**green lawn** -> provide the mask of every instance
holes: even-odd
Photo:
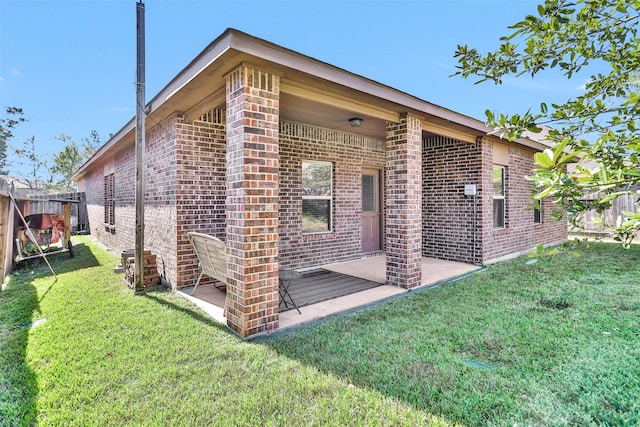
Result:
[[[88,238],[74,237],[77,258],[51,258],[58,275],[57,282],[41,264],[33,263],[13,273],[0,292],[0,425],[380,425],[519,424],[530,425],[639,424],[640,404],[640,246],[627,251],[611,245],[596,245],[580,258],[560,256],[550,264],[525,265],[525,258],[503,263],[454,283],[401,298],[354,314],[249,343],[243,341],[171,292],[156,292],[137,298],[112,269],[118,259]]]

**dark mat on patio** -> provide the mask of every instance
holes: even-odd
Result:
[[[323,269],[319,269],[303,273],[302,277],[298,279],[287,281],[289,293],[296,304],[300,307],[332,299],[373,288],[383,284]],[[285,308],[282,302],[280,308],[281,312],[294,309],[292,306]]]

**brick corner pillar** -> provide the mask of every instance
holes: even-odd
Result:
[[[388,122],[386,132],[385,193],[385,216],[386,220],[385,235],[386,267],[386,284],[409,288],[421,285],[422,275],[422,177],[422,136],[420,119],[410,114],[403,114],[399,123]]]
[[[227,182],[226,186],[227,258],[227,271],[228,281],[226,303],[227,325],[244,337],[279,328],[278,258],[279,138],[279,102],[280,76],[256,69],[243,63],[226,76],[227,136]]]
[[[478,190],[479,195],[478,200],[478,247],[477,262],[482,263],[488,261],[491,257],[491,242],[493,239],[493,171],[493,143],[485,137],[477,138],[477,144],[479,144],[480,156],[480,184]]]

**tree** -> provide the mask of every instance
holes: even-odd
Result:
[[[59,152],[53,155],[53,164],[50,170],[55,175],[61,178],[56,184],[57,188],[62,191],[74,191],[75,187],[71,181],[71,177],[84,161],[89,159],[101,145],[100,136],[96,130],[92,130],[89,137],[82,138],[82,144],[80,147],[69,135],[61,134],[55,138],[65,144]]]
[[[13,107],[6,107],[6,114],[10,117],[6,118],[0,118],[0,175],[8,175],[7,167],[9,166],[7,158],[8,141],[13,137],[12,130],[19,124],[27,120],[23,116],[23,111],[21,108]]]
[[[69,135],[61,134],[54,138],[66,144],[57,154],[39,154],[36,150],[36,142],[33,136],[25,141],[21,147],[13,148],[13,152],[18,159],[16,163],[26,168],[27,172],[16,172],[25,180],[30,189],[44,188],[65,191],[72,191],[74,187],[71,182],[71,176],[79,167],[95,153],[102,143],[97,130],[92,130],[89,136],[82,138],[80,147]],[[13,107],[6,107],[7,118],[0,118],[0,175],[7,175],[9,166],[7,151],[9,147],[8,141],[13,137],[12,130],[19,124],[26,121],[21,108]],[[54,183],[58,175],[61,179]],[[46,172],[46,178],[42,177]]]
[[[62,134],[55,138],[67,144],[58,153],[53,156],[53,163],[52,172],[55,174],[60,175],[62,179],[57,183],[60,189],[64,191],[74,190],[74,187],[71,182],[71,177],[76,170],[80,167],[84,159],[77,144],[73,141],[71,137],[64,134]]]
[[[99,149],[102,144],[102,142],[98,132],[95,130],[91,130],[89,137],[82,138],[82,150],[83,160],[87,160]]]
[[[19,159],[17,163],[28,168],[28,173],[19,173],[25,180],[29,188],[34,189],[43,188],[44,181],[42,177],[42,169],[44,168],[48,170],[49,166],[45,156],[39,155],[36,151],[35,137],[33,136],[24,142],[22,148],[15,149],[15,154]]]
[[[543,124],[551,127],[547,138],[552,147],[535,156],[537,168],[530,178],[536,189],[535,198],[552,197],[568,211],[569,219],[577,226],[585,212],[594,209],[601,214],[619,195],[636,194],[640,203],[640,60],[638,30],[640,18],[640,0],[578,0],[575,4],[565,0],[548,0],[537,8],[537,15],[529,15],[511,27],[512,34],[501,38],[499,49],[483,55],[473,48],[459,45],[454,56],[458,58],[457,75],[480,77],[476,84],[488,80],[500,85],[505,75],[530,75],[533,79],[538,73],[551,69],[558,69],[569,79],[591,73],[582,95],[561,104],[540,104],[540,112],[508,115],[487,110],[487,121],[501,137],[512,139],[520,137],[524,131],[540,132]],[[640,227],[640,210],[623,213],[616,224],[602,224],[616,233],[614,238],[628,247]],[[566,167],[577,160],[575,170]]]

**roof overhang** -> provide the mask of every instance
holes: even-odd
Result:
[[[335,128],[348,125],[345,117],[355,112],[366,119],[358,132],[371,137],[384,135],[385,121],[398,121],[401,113],[411,113],[421,118],[424,130],[471,142],[490,134],[493,130],[480,121],[429,102],[356,74],[233,29],[228,29],[210,44],[157,94],[146,105],[147,116],[153,123],[158,123],[176,112],[181,112],[188,121],[214,108],[225,106],[225,75],[241,64],[249,64],[278,73],[281,77],[281,118],[294,121],[298,118],[312,124]],[[81,177],[89,166],[103,156],[117,149],[116,145],[133,142],[135,133],[135,117],[116,133],[73,175],[74,179]],[[545,149],[548,145],[533,139],[520,138],[514,142],[539,150]]]

